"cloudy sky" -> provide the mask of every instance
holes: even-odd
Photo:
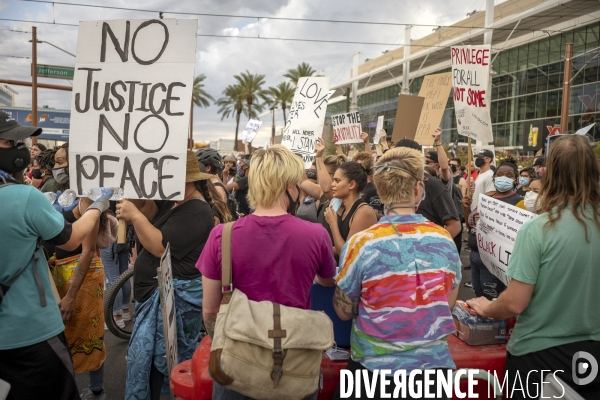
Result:
[[[209,37],[197,37],[196,74],[206,74],[206,90],[216,99],[220,97],[224,88],[234,82],[233,75],[245,71],[266,75],[266,86],[273,86],[284,80],[283,73],[305,61],[317,70],[323,70],[333,86],[349,77],[354,51],[359,51],[361,64],[366,58],[375,58],[383,52],[398,46],[345,44],[234,38],[240,36],[372,42],[402,45],[404,42],[404,26],[394,26],[273,20],[267,17],[285,17],[315,19],[443,25],[448,25],[463,19],[467,12],[484,9],[486,0],[422,0],[417,2],[406,0],[380,0],[376,1],[354,0],[261,0],[255,1],[233,0],[181,0],[176,2],[163,0],[104,0],[100,1],[80,0],[62,0],[66,2],[163,11],[165,18],[198,18],[199,34],[232,36],[227,38]],[[158,17],[158,13],[107,9],[14,0],[0,0],[0,78],[30,81],[29,58],[17,58],[8,56],[31,57],[30,33],[15,32],[11,30],[31,32],[32,23],[6,21],[1,19],[10,19],[75,24],[83,20],[146,19]],[[233,138],[235,129],[234,118],[221,120],[215,105],[204,109],[194,108],[194,136],[197,141]],[[76,51],[77,27],[36,23],[39,40],[47,41],[72,53]],[[54,65],[74,66],[74,58],[46,44],[39,44],[38,49],[38,63]],[[38,96],[39,104],[61,109],[70,109],[70,92],[51,90],[40,90]],[[254,142],[261,146],[269,136],[271,129],[270,114],[261,118],[265,122]],[[13,88],[19,91],[17,106],[31,106],[31,89],[21,86]],[[432,32],[432,27],[413,27],[412,39],[420,38]],[[261,17],[259,18],[180,15],[176,12]],[[40,82],[69,85],[68,81],[40,78]],[[276,117],[278,127],[283,126],[283,117],[280,110]]]

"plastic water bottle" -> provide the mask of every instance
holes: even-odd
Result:
[[[52,204],[56,201],[57,195],[55,193],[51,192],[45,192],[44,195],[50,202]]]
[[[76,193],[75,191],[71,189],[66,189],[61,195],[58,199],[58,203],[63,207],[67,207],[71,206],[76,199],[77,198]]]
[[[94,201],[106,194],[109,190],[113,190],[114,192],[113,196],[109,199],[116,201],[123,199],[123,188],[107,188],[101,187],[99,188],[93,188],[87,191],[85,189],[82,193],[82,196],[90,199]]]

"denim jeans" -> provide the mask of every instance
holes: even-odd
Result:
[[[212,400],[254,400],[251,398],[243,395],[239,393],[227,388],[222,386],[215,382],[213,382],[213,387]],[[319,391],[318,390],[307,400],[316,400],[318,396]]]
[[[123,244],[117,244],[116,241],[111,246],[105,249],[100,249],[100,255],[104,266],[106,283],[108,288],[111,288],[120,275],[128,269],[129,261],[129,243]],[[131,286],[129,280],[123,284],[123,285],[116,298],[113,307],[113,315],[122,315],[122,308],[128,309],[131,296]]]
[[[99,391],[103,390],[104,367],[104,362],[101,367],[98,370],[89,372],[90,383],[89,384],[89,388],[94,391]]]
[[[476,297],[484,296],[489,300],[491,300],[498,297],[500,293],[506,289],[506,287],[503,282],[489,271],[482,261],[479,252],[471,250],[469,258],[471,268],[471,278]]]

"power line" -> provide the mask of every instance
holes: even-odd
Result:
[[[264,19],[288,21],[307,22],[336,23],[354,24],[375,25],[398,26],[403,26],[407,25],[425,27],[444,27],[468,29],[483,29],[483,27],[475,26],[440,25],[430,24],[421,24],[366,21],[338,20],[303,18],[280,17],[268,16],[246,15],[220,14],[210,13],[183,12],[130,8],[111,6],[76,3],[42,0],[20,0],[27,2],[32,2],[48,4],[54,4],[105,9],[128,11],[132,11],[180,15],[201,16],[231,18]],[[485,28],[491,30],[505,30],[512,31],[512,28]],[[532,29],[521,28],[516,30],[531,32],[539,31]]]
[[[18,30],[10,29],[6,29],[0,28],[0,30],[5,31],[7,31],[19,33],[30,33],[32,32]]]
[[[0,54],[0,57],[18,58],[21,59],[29,59],[32,57],[26,56],[20,56],[10,55],[6,55]]]

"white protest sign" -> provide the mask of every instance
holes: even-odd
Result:
[[[245,141],[248,143],[252,143],[256,135],[262,124],[262,121],[253,119],[250,119],[247,124],[241,136],[241,140]]]
[[[477,46],[460,46],[451,48],[452,72],[452,82],[458,134],[480,141],[487,142],[493,142],[492,127],[490,113],[491,94],[487,93],[491,58],[491,45],[479,45]]]
[[[170,248],[169,242],[160,261],[160,266],[157,270],[157,274],[159,290],[164,335],[167,363],[169,374],[178,363],[177,334],[177,322],[173,287]]]
[[[336,144],[362,143],[364,141],[361,137],[362,127],[359,112],[351,112],[349,113],[338,114],[331,117],[333,132],[333,142]]]
[[[523,224],[537,215],[529,212],[488,196],[481,193],[478,204],[479,220],[477,224],[477,243],[481,260],[489,271],[497,277],[506,285],[510,282],[506,274],[507,269],[510,257],[513,251],[517,233]]]
[[[383,115],[379,116],[378,117],[377,124],[375,132],[373,139],[373,143],[377,145],[380,141],[381,130],[383,129],[384,117]]]
[[[306,170],[311,166],[315,153],[314,149],[317,139],[321,137],[329,98],[334,92],[329,90],[329,77],[304,77],[299,79],[283,133],[282,144],[293,152],[302,156]]]
[[[184,195],[187,142],[196,53],[197,20],[186,19],[151,20],[81,21],[79,27],[71,112],[69,162],[71,174],[70,186],[81,196],[83,190],[100,187],[123,187],[126,198],[182,200]]]

